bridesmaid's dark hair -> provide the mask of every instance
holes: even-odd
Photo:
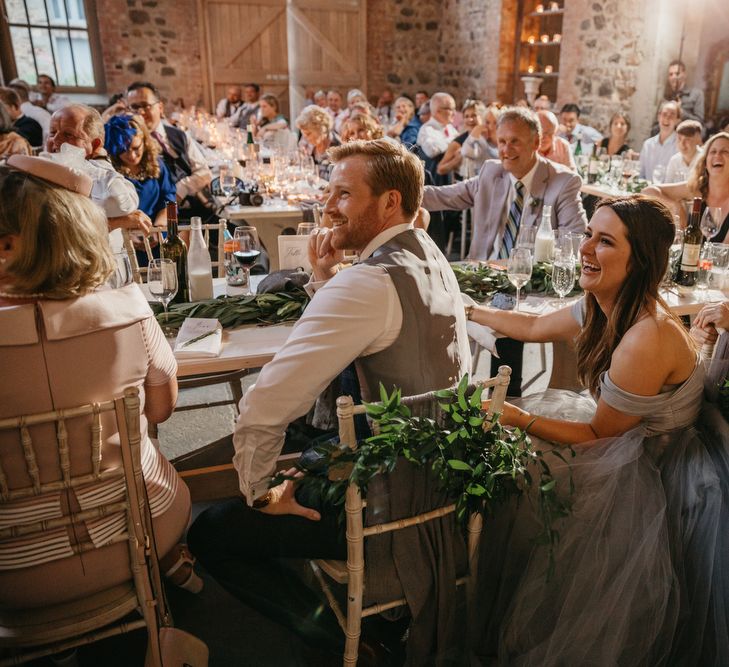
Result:
[[[585,296],[585,315],[582,329],[576,340],[578,378],[596,396],[599,390],[600,375],[609,368],[613,352],[625,334],[636,322],[644,309],[654,314],[656,305],[660,305],[667,315],[676,319],[658,293],[658,289],[667,269],[669,248],[675,236],[675,229],[671,213],[667,207],[658,200],[641,195],[617,198],[606,198],[599,202],[595,211],[607,206],[618,216],[625,226],[627,238],[631,247],[627,276],[619,290],[614,308],[607,318],[594,297],[589,291]]]

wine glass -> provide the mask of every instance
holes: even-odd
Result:
[[[722,209],[719,207],[706,207],[702,215],[700,225],[700,229],[708,245],[710,243],[710,239],[718,233],[721,223]]]
[[[553,289],[560,299],[552,305],[554,305],[560,308],[564,305],[564,297],[572,291],[575,281],[575,263],[573,254],[563,253],[556,257],[552,269],[552,281]]]
[[[165,321],[168,321],[168,304],[177,293],[178,289],[177,266],[175,261],[167,258],[159,259],[156,258],[151,260],[148,266],[147,279],[148,287],[150,294],[154,300],[162,303],[165,315]]]
[[[675,274],[676,267],[682,253],[683,247],[683,230],[680,229],[677,222],[673,241],[669,249],[669,259],[665,277],[663,282],[665,286],[669,286],[671,283]],[[679,216],[674,216],[675,220]]]
[[[315,232],[317,228],[316,223],[312,222],[302,222],[297,225],[297,230],[296,234],[300,236],[305,235],[309,235]]]
[[[516,288],[516,300],[515,311],[519,311],[520,292],[521,288],[530,280],[532,272],[532,255],[528,248],[515,248],[508,260],[507,265],[507,276],[509,280]]]
[[[232,169],[228,167],[220,167],[219,174],[219,184],[220,190],[224,196],[229,197],[235,193],[237,189],[237,180]],[[235,208],[239,206],[237,202],[230,207]]]
[[[240,226],[235,229],[234,235],[235,249],[233,256],[244,271],[244,280],[243,285],[248,286],[248,293],[252,293],[250,286],[250,269],[258,260],[261,254],[258,234],[256,228],[251,226]]]

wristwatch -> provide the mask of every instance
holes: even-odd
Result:
[[[253,508],[259,510],[264,508],[268,506],[272,498],[272,491],[268,490],[264,495],[260,497],[253,500],[252,505]]]

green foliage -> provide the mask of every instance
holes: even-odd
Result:
[[[461,291],[480,303],[485,302],[497,292],[515,293],[515,288],[508,280],[506,271],[492,268],[486,265],[473,266],[475,267],[452,264],[452,268],[455,274]],[[553,264],[545,262],[534,264],[531,278],[524,289],[525,293],[538,294],[553,294],[551,277]],[[571,294],[579,294],[581,290],[577,281]]]
[[[729,377],[719,383],[719,388],[717,401],[719,409],[724,418],[729,422]]]
[[[540,450],[534,449],[526,432],[501,426],[495,416],[489,420],[481,410],[482,387],[469,392],[467,374],[455,389],[436,393],[443,414],[442,425],[430,418],[413,416],[409,408],[402,403],[400,389],[388,394],[381,385],[381,404],[366,404],[368,416],[379,425],[379,433],[365,440],[353,451],[342,445],[330,445],[318,448],[329,464],[328,477],[307,475],[298,482],[316,490],[325,501],[343,507],[347,485],[353,481],[365,491],[375,475],[393,471],[398,461],[402,459],[417,467],[429,466],[437,477],[441,487],[456,504],[456,516],[463,521],[474,511],[489,514],[513,496],[519,496],[532,486],[537,497],[543,528],[538,540],[552,550],[558,539],[555,522],[569,513],[569,501],[559,497],[554,480]],[[280,474],[271,484],[280,484],[286,477]]]
[[[161,310],[157,309],[157,318],[160,324],[169,328],[179,328],[186,317],[217,318],[224,328],[235,327],[247,324],[275,324],[299,319],[310,299],[303,289],[295,289],[290,292],[255,295],[231,296],[223,296],[213,299],[191,303],[173,304],[169,305],[169,320],[166,320]]]

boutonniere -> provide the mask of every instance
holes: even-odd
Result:
[[[538,207],[543,203],[541,198],[531,198],[529,204],[532,209],[534,209]]]

